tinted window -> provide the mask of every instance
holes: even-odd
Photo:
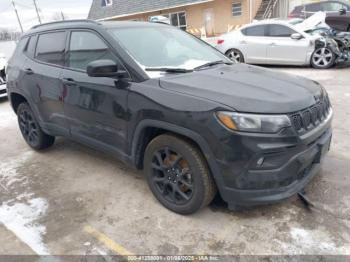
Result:
[[[302,6],[297,6],[297,8],[296,6],[292,12],[293,13],[301,13],[303,11],[304,7]]]
[[[262,26],[263,25],[259,26],[254,26],[246,28],[242,30],[242,33],[247,36],[265,36],[265,30],[266,26]]]
[[[35,50],[36,46],[36,38],[37,40],[36,36],[31,36],[26,48],[26,52],[28,56],[33,57],[34,57]]]
[[[48,63],[58,65],[63,65],[65,48],[66,40],[66,33],[64,32],[57,32],[55,33],[49,33],[40,35],[38,41],[35,58],[39,60]]]
[[[269,36],[272,37],[290,37],[292,34],[297,33],[294,30],[288,27],[281,25],[277,25],[277,24],[275,25],[269,25]]]
[[[90,62],[98,60],[106,59],[116,61],[115,57],[110,50],[103,40],[95,34],[90,32],[73,32],[71,36],[69,53],[68,60],[68,66],[71,68],[78,69],[86,71],[87,66]]]
[[[334,2],[326,2],[321,4],[324,11],[327,11],[336,12],[345,7],[340,3]]]
[[[311,5],[306,5],[305,11],[306,10],[308,12],[313,12],[324,11],[320,4],[309,4]]]

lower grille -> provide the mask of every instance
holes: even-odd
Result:
[[[291,114],[290,117],[293,126],[297,132],[303,132],[308,131],[316,127],[327,117],[330,112],[331,106],[329,99],[327,95],[325,95],[319,102],[312,106],[301,111]]]

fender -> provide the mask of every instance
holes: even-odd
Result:
[[[42,130],[46,133],[55,136],[59,136],[59,135],[68,137],[69,135],[68,131],[61,129],[63,130],[57,130],[49,125],[45,122],[43,120],[40,113],[34,103],[30,95],[28,95],[20,89],[16,88],[17,89],[12,89],[8,94],[8,96],[10,100],[11,105],[15,113],[14,105],[12,103],[12,95],[14,94],[19,95],[25,98],[26,100],[33,112],[35,117],[37,120]]]
[[[218,189],[223,198],[224,192],[224,185],[221,172],[216,162],[214,155],[205,139],[197,133],[184,127],[178,126],[170,123],[157,120],[146,119],[141,121],[140,121],[135,130],[132,141],[131,156],[132,161],[133,159],[133,163],[136,167],[136,154],[137,146],[139,142],[141,132],[147,127],[160,128],[168,131],[174,133],[181,135],[193,141],[198,145],[206,160],[216,183]]]
[[[35,116],[38,120],[40,122],[42,122],[42,119],[39,112],[37,111],[35,106],[33,106],[34,104],[29,94],[28,96],[25,92],[22,92],[19,88],[18,90],[17,88],[10,91],[11,90],[7,90],[9,91],[9,96],[11,105],[15,113],[18,113],[15,110],[14,106],[12,102],[12,96],[13,94],[22,96],[23,97],[24,97],[31,108],[32,109]]]

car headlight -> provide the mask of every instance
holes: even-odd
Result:
[[[220,122],[225,126],[230,129],[238,131],[250,132],[269,133],[275,133],[279,132],[282,128],[291,127],[291,121],[287,115],[266,115],[254,114],[231,112],[217,112],[216,115]]]

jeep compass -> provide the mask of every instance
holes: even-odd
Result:
[[[190,214],[209,204],[218,192],[230,209],[276,202],[290,197],[302,191],[308,182],[318,173],[323,157],[329,149],[332,133],[331,128],[332,110],[327,93],[319,83],[304,78],[271,71],[254,66],[234,63],[208,44],[181,30],[165,24],[140,22],[97,22],[86,20],[76,20],[50,23],[34,27],[22,37],[15,52],[8,65],[8,93],[13,108],[18,117],[18,125],[25,140],[34,150],[41,150],[52,146],[57,136],[67,137],[96,149],[109,152],[135,168],[144,170],[150,188],[154,195],[166,208],[181,214]]]

